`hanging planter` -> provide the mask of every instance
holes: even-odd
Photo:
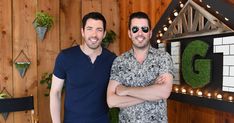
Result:
[[[21,50],[21,51],[18,55],[14,61],[15,66],[19,73],[22,78],[23,78],[25,74],[31,63],[29,59],[26,54],[25,54],[23,50]]]
[[[11,98],[12,96],[10,94],[6,89],[5,87],[0,93],[0,99],[2,99]],[[5,121],[6,121],[9,115],[9,112],[2,112],[1,114]]]
[[[24,76],[31,63],[29,62],[15,62],[15,66],[19,73],[21,77],[25,77]]]
[[[45,37],[47,30],[51,28],[53,24],[53,17],[48,14],[49,13],[43,12],[37,12],[36,15],[36,17],[34,21],[33,20],[33,25],[37,33],[40,40],[42,41]]]

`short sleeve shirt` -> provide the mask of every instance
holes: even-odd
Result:
[[[110,80],[115,80],[119,82],[125,86],[132,87],[143,87],[148,86],[153,84],[155,79],[161,74],[166,73],[171,73],[173,76],[173,63],[171,57],[168,53],[154,48],[150,46],[147,57],[141,65],[135,58],[133,53],[133,49],[123,54],[115,59],[112,66]],[[120,111],[119,117],[120,121],[120,123],[167,123],[167,107],[166,100],[162,99],[161,100],[153,101],[146,101],[142,103],[125,108],[121,108]]]
[[[107,87],[109,80],[111,67],[114,59],[115,59],[116,55],[107,50],[103,48],[101,55],[97,56],[97,57],[94,63],[92,63],[90,58],[80,50],[82,49],[78,46],[70,48],[61,51],[56,60],[54,71],[54,75],[59,78],[65,80],[65,90],[64,123],[95,123],[100,122],[105,123],[109,123],[108,118],[108,107],[106,101],[106,93]]]

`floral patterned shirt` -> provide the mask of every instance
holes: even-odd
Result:
[[[119,82],[125,86],[132,87],[143,87],[147,86],[152,85],[157,77],[161,74],[165,73],[169,73],[173,74],[173,63],[171,57],[168,53],[154,48],[150,46],[147,57],[141,65],[134,57],[133,49],[132,49],[125,53],[115,59],[113,64],[112,67],[110,80],[115,80]],[[150,101],[146,101],[142,103],[125,108],[121,108],[120,110],[119,117],[119,122],[122,123],[167,123],[167,103],[165,99],[160,99],[162,100]]]

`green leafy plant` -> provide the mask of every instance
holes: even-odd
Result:
[[[43,75],[41,77],[40,84],[48,86],[46,88],[48,89],[47,93],[46,91],[44,95],[47,96],[49,96],[49,92],[51,88],[52,82],[52,78],[53,74],[51,73],[43,73]],[[63,88],[62,92],[64,92],[65,86],[63,86]]]
[[[10,96],[8,96],[8,95],[4,93],[0,93],[0,99],[4,99]]]
[[[53,17],[47,13],[45,12],[37,12],[36,15],[35,22],[34,20],[35,27],[47,27],[48,29],[52,27],[53,23]]]
[[[105,37],[102,41],[102,46],[106,48],[108,47],[110,43],[114,43],[113,42],[116,38],[116,34],[113,30],[109,30],[109,32],[108,30]]]
[[[52,73],[44,73],[41,78],[40,83],[41,84],[45,84],[48,86],[46,87],[49,91],[51,89],[52,81]],[[43,95],[48,96],[49,96],[49,92],[47,92]]]

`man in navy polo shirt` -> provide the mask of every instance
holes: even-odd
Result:
[[[52,119],[53,123],[60,123],[61,121],[60,115],[61,111],[60,104],[61,106],[61,94],[64,83],[65,85],[65,95],[64,118],[64,123],[109,123],[108,116],[108,107],[106,103],[106,91],[109,79],[111,66],[114,59],[117,56],[106,49],[101,47],[101,43],[106,34],[106,21],[102,14],[96,12],[92,12],[85,15],[82,20],[83,27],[81,29],[82,36],[84,39],[84,43],[81,45],[66,49],[61,51],[57,57],[55,64],[50,95],[50,107]]]

